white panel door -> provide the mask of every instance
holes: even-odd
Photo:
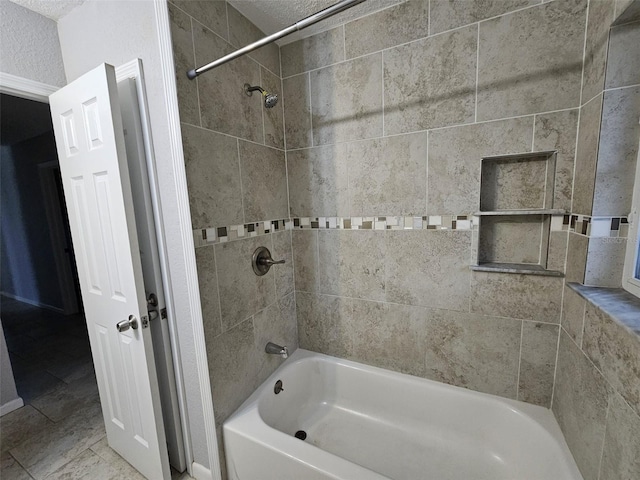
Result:
[[[109,445],[150,480],[169,479],[170,474],[147,310],[124,139],[114,68],[103,64],[51,95],[50,104],[63,184],[95,369]],[[127,328],[129,319],[133,325]]]

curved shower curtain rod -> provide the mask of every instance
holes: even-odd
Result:
[[[332,16],[367,0],[343,0],[335,4],[305,18],[299,21],[294,24],[235,51],[210,63],[187,72],[187,78],[193,79],[205,72],[237,58],[254,50],[316,23],[324,19]]]

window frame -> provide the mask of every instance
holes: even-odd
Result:
[[[632,208],[629,217],[629,228],[623,273],[622,286],[625,290],[634,295],[640,298],[640,279],[635,277],[640,259],[640,143],[639,141],[638,156],[633,194]]]

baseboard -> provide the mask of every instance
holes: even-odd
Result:
[[[191,476],[198,480],[213,480],[213,478],[211,470],[207,468],[200,464],[193,462],[192,465],[192,469]]]
[[[20,302],[24,303],[41,308],[47,309],[53,311],[64,314],[64,308],[56,307],[46,304],[33,300],[22,297],[6,292],[0,292],[0,295],[13,299]]]
[[[4,404],[0,405],[0,417],[1,417],[7,414],[24,406],[24,403],[21,397],[15,399],[8,402]]]

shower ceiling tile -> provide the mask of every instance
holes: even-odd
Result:
[[[475,110],[475,95],[477,44],[477,24],[445,34],[428,38],[394,48],[384,52],[384,134],[389,135],[465,123],[473,122]]]
[[[320,145],[382,136],[382,54],[374,54],[311,72],[311,95],[313,138],[314,145]]]
[[[561,109],[579,106],[586,6],[586,0],[568,0],[557,2],[552,2],[482,22],[479,35],[477,120],[487,120]]]
[[[445,0],[431,0],[430,8],[431,16],[431,34],[437,33],[473,23],[496,16],[521,8],[541,3],[539,0],[489,0],[477,1],[461,0],[457,1]]]

